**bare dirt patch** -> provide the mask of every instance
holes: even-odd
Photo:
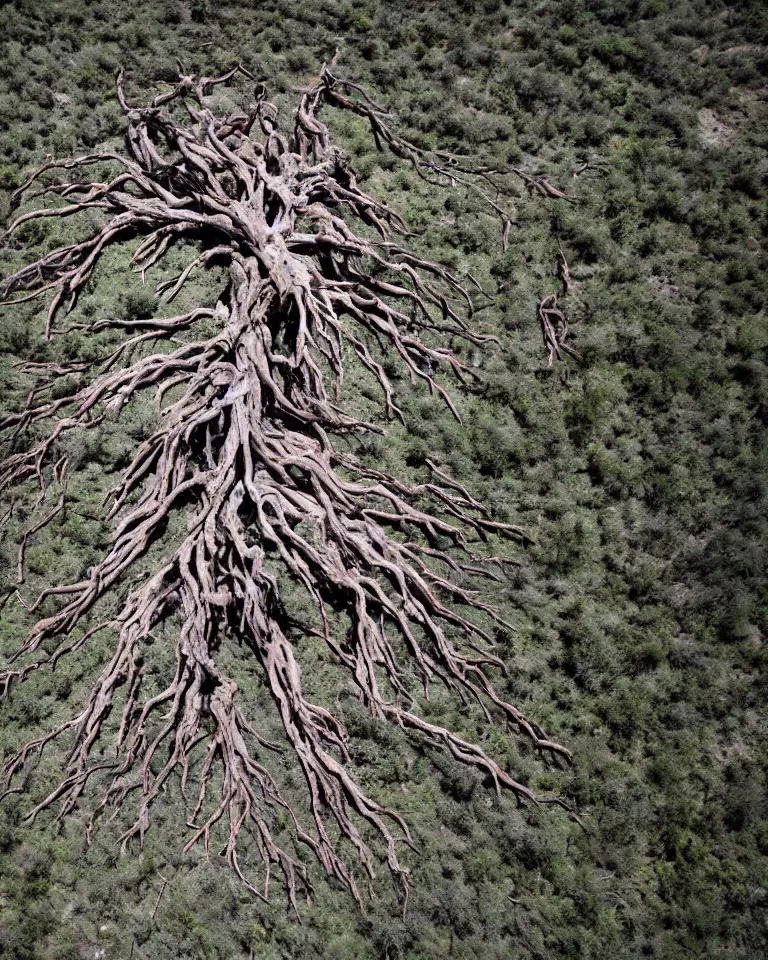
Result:
[[[733,143],[736,137],[735,130],[719,119],[711,109],[703,108],[698,113],[700,139],[705,146],[710,147],[729,148]]]

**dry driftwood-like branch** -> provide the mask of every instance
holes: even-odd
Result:
[[[566,342],[569,335],[569,321],[567,309],[556,294],[549,294],[538,303],[538,312],[544,343],[548,353],[548,367],[551,368],[556,358],[559,362],[564,359],[563,354],[575,359],[580,359],[578,352]],[[567,296],[573,288],[573,283],[566,258],[561,248],[557,255],[558,274],[562,283],[562,297]]]
[[[479,558],[472,542],[494,533],[525,540],[522,529],[493,521],[482,504],[434,463],[430,480],[414,487],[359,462],[334,439],[343,433],[380,430],[339,407],[344,364],[355,357],[377,380],[388,417],[402,416],[379,356],[389,354],[456,412],[437,370],[463,378],[466,368],[444,343],[448,336],[486,343],[468,324],[472,300],[457,276],[402,246],[406,225],[393,209],[363,191],[320,116],[326,106],[352,111],[368,119],[375,139],[435,182],[483,183],[485,174],[440,155],[429,156],[392,132],[379,108],[357,84],[337,78],[327,66],[301,94],[292,134],[279,132],[276,110],[260,87],[247,114],[218,118],[205,101],[216,86],[252,75],[241,66],[216,79],[189,75],[180,67],[179,84],[142,107],[129,102],[120,72],[117,93],[128,123],[128,154],[100,153],[45,165],[28,178],[17,199],[36,191],[58,202],[21,215],[7,228],[6,239],[32,219],[100,214],[102,224],[85,240],[55,249],[2,281],[0,297],[6,306],[50,295],[46,334],[119,330],[126,336],[113,352],[94,364],[24,364],[36,381],[23,411],[7,416],[1,427],[15,436],[48,423],[47,432],[0,466],[0,491],[34,480],[43,498],[51,462],[61,497],[53,512],[27,531],[18,556],[21,583],[27,539],[65,507],[67,467],[61,443],[70,432],[94,430],[142,391],[154,391],[162,408],[160,426],[137,450],[111,497],[112,546],[81,582],[52,586],[28,606],[33,613],[50,599],[59,606],[38,621],[0,676],[0,692],[83,648],[100,630],[114,631],[114,649],[83,708],[59,727],[27,743],[5,766],[8,785],[47,743],[67,735],[72,743],[64,779],[30,812],[30,819],[57,804],[59,817],[74,809],[92,780],[100,796],[92,818],[133,798],[138,811],[122,842],[145,836],[153,803],[171,777],[197,789],[186,848],[225,836],[224,854],[249,891],[268,899],[272,871],[283,876],[291,902],[310,887],[306,867],[274,837],[274,817],[281,812],[324,867],[360,900],[358,877],[374,878],[370,835],[384,840],[389,870],[409,889],[398,844],[413,845],[404,819],[368,796],[347,770],[348,736],[341,719],[306,698],[273,557],[313,601],[327,648],[348,672],[370,713],[451,754],[524,800],[540,799],[481,749],[420,715],[412,686],[438,683],[479,704],[487,717],[507,721],[538,748],[569,759],[570,754],[498,693],[489,677],[491,668],[503,669],[485,622],[509,628],[496,610],[456,578],[492,574],[505,558]],[[170,318],[107,319],[61,327],[107,247],[134,237],[141,238],[132,260],[143,276],[180,240],[195,244],[196,254],[179,276],[158,286],[168,301],[177,295],[193,272],[215,261],[229,270],[216,308],[199,307]],[[274,750],[243,712],[236,685],[220,666],[217,650],[227,634],[241,639],[262,671],[308,789],[308,817],[284,797],[268,766]],[[163,541],[168,517],[181,509],[188,513],[187,532],[147,577],[122,595],[119,613],[106,622],[91,622],[100,599],[123,586],[151,545]],[[145,643],[159,623],[179,619],[174,675],[160,692],[146,693]],[[258,889],[243,873],[237,843],[248,830],[265,865]],[[95,751],[113,709],[120,714],[112,755]],[[65,376],[79,379],[74,391],[50,391]],[[344,610],[351,626],[343,632],[331,614]],[[104,180],[88,180],[89,169],[112,170]],[[489,205],[507,225],[505,211],[488,196]],[[217,333],[195,335],[200,320]]]

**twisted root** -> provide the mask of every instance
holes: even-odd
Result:
[[[390,131],[381,109],[354,83],[337,79],[326,66],[302,94],[291,138],[284,138],[262,88],[246,116],[217,118],[204,102],[214,87],[250,73],[240,66],[221,77],[196,79],[180,67],[179,84],[143,108],[128,104],[120,72],[116,89],[128,122],[128,157],[105,152],[42,167],[19,190],[20,200],[50,172],[82,172],[96,164],[117,172],[104,182],[58,181],[36,191],[61,203],[19,215],[4,237],[32,220],[98,210],[104,223],[90,239],[56,249],[3,280],[0,292],[6,306],[52,293],[45,334],[123,330],[127,336],[112,353],[91,364],[24,364],[36,381],[24,408],[1,423],[14,436],[51,421],[47,435],[0,466],[0,492],[33,479],[44,497],[49,460],[62,494],[56,510],[25,533],[18,557],[22,583],[26,540],[65,508],[67,462],[60,452],[66,433],[97,428],[143,390],[153,390],[161,409],[160,426],[138,449],[111,495],[112,546],[81,582],[48,588],[28,607],[34,614],[48,598],[60,598],[58,610],[39,619],[0,677],[3,693],[34,671],[74,654],[107,627],[116,637],[113,655],[98,677],[83,711],[23,747],[4,769],[10,786],[32,754],[66,733],[72,738],[65,779],[29,813],[32,819],[58,802],[60,817],[73,810],[92,778],[102,784],[95,816],[138,793],[138,815],[121,840],[144,839],[152,805],[172,776],[198,785],[186,850],[201,841],[208,852],[212,831],[227,824],[226,859],[251,892],[267,899],[273,866],[281,872],[294,907],[299,890],[310,891],[307,869],[276,840],[271,826],[282,812],[325,869],[361,900],[356,874],[341,849],[349,848],[370,885],[375,863],[366,834],[377,834],[386,844],[388,866],[407,894],[408,872],[398,857],[398,841],[414,845],[403,818],[368,797],[347,771],[348,735],[341,721],[304,696],[300,668],[286,631],[292,622],[268,559],[278,557],[287,575],[313,599],[321,626],[316,632],[351,678],[370,713],[451,752],[524,800],[540,799],[477,746],[418,716],[413,678],[428,692],[435,681],[480,705],[487,719],[503,716],[537,747],[568,759],[571,755],[497,693],[488,669],[505,669],[481,620],[512,630],[495,609],[450,575],[494,577],[507,558],[479,556],[473,543],[494,534],[525,540],[522,529],[493,521],[471,493],[432,462],[430,481],[411,487],[343,452],[334,436],[379,430],[338,405],[345,363],[356,357],[380,386],[387,416],[402,416],[379,356],[396,354],[413,381],[421,380],[459,416],[436,371],[443,367],[461,380],[471,373],[442,341],[446,335],[479,344],[490,341],[469,328],[473,300],[456,276],[391,239],[408,231],[398,214],[362,191],[319,116],[324,105],[352,111],[368,118],[374,137],[434,181],[475,184],[490,176],[444,155],[429,156]],[[201,252],[178,276],[157,288],[170,301],[195,271],[214,260],[227,266],[230,277],[217,305],[162,319],[106,319],[60,327],[108,246],[138,234],[142,239],[132,260],[143,277],[179,239],[195,240]],[[284,795],[263,761],[278,749],[259,734],[238,706],[237,685],[217,666],[217,650],[226,635],[240,638],[260,666],[308,788],[309,827]],[[117,616],[77,635],[104,596],[119,589],[152,544],[163,541],[169,516],[182,509],[189,515],[186,536],[125,599]],[[145,645],[159,624],[180,616],[173,677],[162,691],[146,695]],[[247,827],[266,867],[260,890],[246,878],[237,858],[238,837]],[[94,761],[93,750],[118,702],[120,717],[113,759]],[[201,320],[219,325],[213,337],[194,339]],[[335,611],[346,611],[351,626],[342,636],[333,621]],[[509,216],[482,191],[508,234]],[[66,377],[77,385],[62,397],[50,393]],[[375,229],[378,240],[356,232],[359,222]]]

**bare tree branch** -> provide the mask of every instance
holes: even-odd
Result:
[[[537,747],[568,759],[571,755],[496,691],[489,670],[504,668],[486,623],[511,630],[498,611],[462,582],[514,561],[480,555],[474,544],[492,534],[526,540],[520,527],[495,522],[469,491],[432,462],[430,481],[412,487],[357,461],[333,439],[343,433],[380,431],[338,405],[345,363],[354,356],[379,383],[387,416],[402,416],[379,354],[392,356],[459,415],[437,371],[463,378],[470,372],[444,343],[447,337],[485,343],[470,327],[471,299],[459,279],[439,264],[419,258],[391,237],[409,233],[398,213],[363,191],[320,116],[326,106],[354,112],[368,119],[376,142],[407,160],[431,184],[471,184],[501,219],[508,240],[510,216],[487,191],[492,172],[442,154],[429,155],[392,132],[382,111],[356,83],[338,79],[327,66],[301,93],[292,135],[279,133],[277,112],[260,87],[246,116],[217,117],[205,103],[214,87],[251,74],[241,66],[217,78],[195,78],[180,66],[179,84],[142,107],[128,103],[121,70],[116,89],[128,123],[128,157],[106,152],[43,165],[17,193],[18,201],[51,173],[82,176],[94,163],[117,169],[107,182],[63,181],[42,188],[61,204],[22,214],[7,228],[5,239],[31,220],[98,211],[103,223],[87,240],[56,249],[1,281],[0,297],[6,306],[52,294],[45,333],[125,331],[126,340],[94,364],[26,363],[36,380],[24,408],[1,423],[13,435],[47,423],[49,432],[0,466],[0,492],[33,478],[44,496],[46,464],[53,462],[62,497],[54,511],[25,533],[18,557],[21,583],[26,541],[65,508],[67,464],[61,445],[68,432],[96,429],[144,390],[154,391],[161,406],[160,426],[137,450],[111,497],[112,546],[81,582],[48,588],[28,607],[33,613],[52,597],[60,606],[37,622],[0,676],[2,690],[78,651],[103,628],[114,631],[114,649],[82,710],[55,729],[25,744],[4,768],[9,784],[45,745],[67,734],[71,743],[65,778],[30,812],[30,819],[58,803],[58,817],[74,809],[92,778],[101,792],[87,832],[99,814],[138,795],[138,812],[122,843],[145,837],[153,803],[172,776],[198,787],[186,850],[225,825],[225,854],[235,873],[255,895],[268,899],[273,868],[283,876],[291,902],[310,887],[307,869],[272,833],[275,814],[286,814],[296,837],[360,901],[359,871],[370,885],[375,872],[370,835],[385,841],[388,866],[407,894],[408,872],[399,859],[398,844],[414,845],[403,818],[371,799],[347,772],[348,735],[340,719],[306,698],[279,583],[264,560],[271,553],[314,601],[326,646],[350,676],[369,711],[485,773],[500,788],[535,803],[539,798],[478,747],[418,715],[413,678],[428,695],[434,681],[479,704],[486,717],[508,721]],[[144,276],[179,239],[195,242],[200,251],[178,276],[157,286],[169,301],[183,289],[192,272],[216,259],[229,272],[216,309],[200,307],[171,318],[109,319],[61,327],[106,249],[136,235],[142,239],[132,259]],[[263,759],[274,750],[241,712],[235,682],[221,671],[216,653],[225,634],[240,636],[260,666],[308,789],[308,823],[283,795]],[[180,616],[173,676],[163,691],[145,694],[144,645],[159,624]],[[166,520],[180,509],[188,512],[187,534],[135,588],[123,588],[152,543],[164,541]],[[238,859],[238,835],[248,829],[265,865],[259,888],[247,879]],[[112,759],[97,760],[94,749],[117,702],[122,703]],[[116,590],[123,599],[113,620],[88,627],[99,600]],[[351,626],[340,633],[331,612],[345,609]],[[201,320],[219,325],[214,335],[194,337]],[[63,396],[52,387],[73,376],[78,385]],[[540,178],[530,183],[546,195],[563,196]],[[379,240],[367,239],[359,224],[375,227]],[[165,339],[173,349],[146,349]]]

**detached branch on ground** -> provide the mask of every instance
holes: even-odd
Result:
[[[371,836],[384,841],[388,865],[407,898],[408,875],[399,850],[414,843],[402,816],[371,799],[348,772],[348,734],[340,719],[306,697],[289,627],[293,621],[268,556],[311,598],[326,648],[348,673],[369,712],[483,772],[498,787],[535,804],[541,799],[481,749],[420,715],[414,683],[428,696],[435,683],[480,706],[488,722],[507,722],[538,749],[570,760],[570,754],[496,691],[490,674],[504,669],[489,628],[513,629],[466,581],[470,577],[497,577],[507,558],[483,557],[480,542],[495,534],[525,542],[524,530],[492,519],[483,505],[435,463],[426,481],[412,487],[351,457],[337,437],[382,430],[339,405],[345,365],[356,358],[378,383],[386,416],[403,418],[382,360],[396,357],[414,382],[419,380],[459,418],[440,371],[462,381],[470,372],[445,342],[463,340],[480,346],[494,339],[471,330],[471,296],[456,275],[407,249],[407,225],[392,208],[364,192],[321,117],[331,107],[367,118],[377,144],[406,159],[432,184],[470,184],[485,197],[509,237],[510,216],[487,191],[489,171],[413,146],[390,130],[385,113],[356,83],[336,77],[330,65],[301,94],[291,134],[283,133],[261,84],[246,114],[220,117],[206,103],[216,86],[254,77],[242,65],[217,78],[196,78],[181,69],[177,86],[141,107],[128,100],[121,71],[116,90],[127,121],[127,155],[105,152],[43,165],[18,191],[17,201],[35,194],[44,204],[16,218],[3,237],[8,240],[27,222],[84,214],[101,225],[86,239],[51,251],[0,282],[0,298],[5,307],[50,295],[46,336],[123,331],[121,345],[95,363],[24,363],[35,383],[22,410],[5,418],[1,428],[14,437],[49,426],[0,467],[0,492],[33,481],[42,500],[52,475],[61,496],[53,511],[23,535],[17,580],[23,582],[27,539],[66,508],[68,463],[63,448],[68,434],[96,430],[142,392],[154,392],[161,409],[160,426],[137,450],[111,495],[112,546],[82,581],[47,588],[28,608],[41,616],[0,676],[0,692],[80,651],[102,630],[114,632],[114,650],[83,707],[60,726],[26,743],[4,768],[9,789],[32,757],[66,734],[71,744],[64,779],[30,812],[30,819],[57,805],[59,818],[74,810],[92,780],[98,799],[87,831],[102,812],[134,800],[135,819],[123,835],[123,845],[146,834],[153,804],[171,777],[195,792],[186,845],[217,843],[248,890],[267,900],[273,871],[282,876],[292,904],[311,888],[306,866],[274,834],[279,813],[330,874],[361,900],[359,880],[375,877]],[[229,271],[217,304],[163,318],[109,319],[63,325],[107,248],[140,237],[132,262],[143,276],[181,241],[197,252],[177,277],[158,286],[167,301],[178,295],[193,273],[215,262]],[[306,814],[283,794],[268,766],[277,749],[254,727],[216,653],[228,636],[246,644],[269,689],[307,788]],[[147,640],[161,623],[181,622],[175,642],[175,670],[164,689],[147,694]],[[188,516],[187,533],[136,586],[138,564],[152,545],[165,542],[167,519],[181,510]],[[247,877],[237,854],[248,831],[265,866],[259,887]],[[93,624],[98,601],[112,592],[121,597],[118,615]],[[119,730],[107,751],[107,719],[118,710]],[[563,196],[543,180],[530,186],[550,196]],[[334,611],[347,614],[349,629],[340,629]],[[64,378],[75,378],[75,389],[56,390]]]
[[[549,294],[538,303],[538,312],[544,343],[548,353],[548,367],[551,368],[556,360],[563,361],[565,355],[576,360],[580,359],[579,353],[566,342],[569,336],[569,321],[567,309],[557,294]],[[573,283],[566,258],[561,248],[557,256],[558,274],[562,283],[562,298],[566,297],[573,288]]]

